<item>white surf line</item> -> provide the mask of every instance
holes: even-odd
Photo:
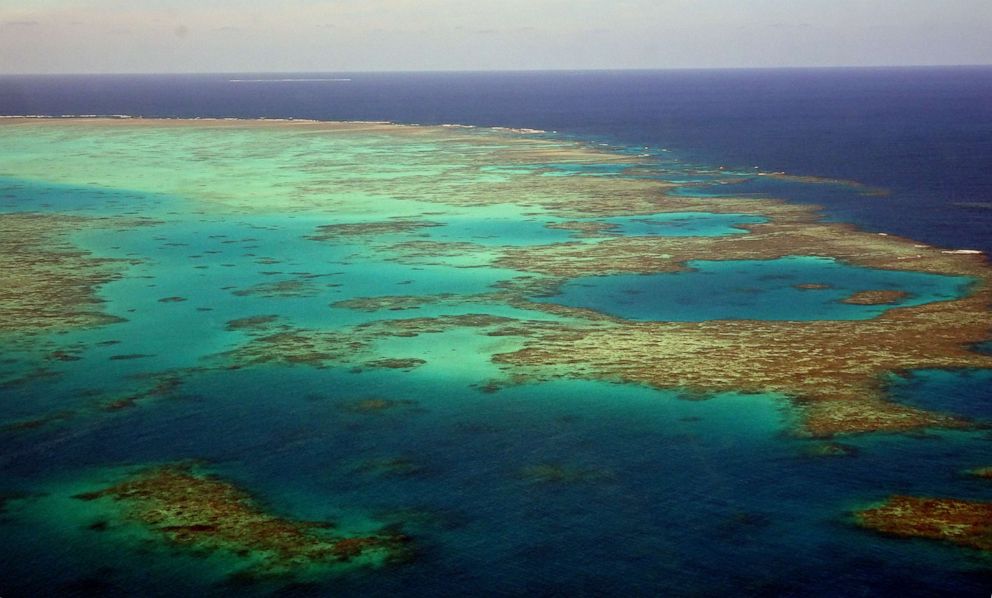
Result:
[[[235,83],[271,83],[294,82],[349,82],[353,80],[349,78],[285,78],[283,79],[229,79],[228,82]]]

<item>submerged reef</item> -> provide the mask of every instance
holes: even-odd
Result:
[[[467,303],[471,298],[465,296],[448,293],[438,295],[406,296],[401,295],[358,298],[339,301],[332,304],[330,307],[368,312],[385,311],[401,311],[418,309],[426,305]]]
[[[251,340],[234,351],[223,355],[231,367],[237,368],[265,363],[301,364],[322,367],[333,365],[367,366],[406,369],[423,365],[427,361],[416,357],[376,357],[375,344],[381,340],[391,338],[412,338],[424,334],[437,334],[460,328],[489,329],[517,321],[512,319],[484,314],[466,314],[437,317],[374,321],[339,331],[300,328],[276,321],[258,320],[257,326],[247,330]],[[227,325],[238,325],[236,321]]]
[[[256,296],[270,298],[311,297],[318,295],[321,291],[320,287],[308,280],[302,279],[288,279],[266,283],[262,283],[243,289],[232,291],[233,295],[242,297],[249,296]]]
[[[855,514],[856,522],[863,527],[885,534],[902,537],[923,538],[948,542],[961,546],[992,552],[992,503],[948,498],[934,498],[907,496],[892,496],[880,506],[860,511]]]
[[[415,368],[426,363],[426,360],[418,358],[383,358],[366,362],[366,366],[373,367],[396,369],[402,369],[406,370]]]
[[[86,501],[110,499],[120,508],[122,517],[147,528],[165,540],[189,550],[211,553],[221,551],[236,557],[243,565],[246,572],[258,575],[290,574],[316,566],[332,566],[351,561],[367,565],[378,565],[402,557],[409,549],[409,538],[396,533],[345,534],[335,530],[333,524],[325,522],[297,521],[266,512],[249,494],[226,481],[197,472],[192,466],[181,464],[158,467],[138,473],[119,483],[101,490],[80,494],[75,498]]]
[[[354,237],[365,237],[416,232],[426,228],[444,226],[440,223],[425,221],[393,220],[379,221],[325,225],[317,227],[317,233],[306,237],[311,240],[320,241],[347,239]]]
[[[120,321],[120,319],[102,312],[96,290],[100,285],[119,278],[128,264],[128,260],[94,257],[72,244],[70,235],[82,229],[113,226],[107,222],[92,218],[55,214],[27,213],[2,213],[0,217],[0,311],[4,314],[0,321],[0,334],[26,334],[97,326]]]
[[[969,470],[965,473],[970,476],[983,479],[992,480],[992,466],[985,467],[981,467]]]
[[[543,463],[524,467],[519,470],[519,477],[530,482],[541,483],[566,484],[597,481],[605,481],[613,479],[615,476],[613,472],[607,470],[591,468],[582,468],[574,466],[550,463]]]
[[[897,290],[866,290],[857,292],[843,299],[841,303],[856,305],[880,305],[893,304],[909,296],[909,292]]]
[[[967,427],[966,420],[886,401],[884,374],[902,369],[937,367],[992,367],[992,358],[968,351],[966,344],[985,337],[987,324],[982,302],[971,303],[972,310],[961,309],[963,301],[933,304],[890,312],[875,320],[832,322],[718,321],[694,323],[632,322],[607,320],[581,326],[547,324],[531,331],[519,351],[496,355],[494,360],[525,379],[548,380],[567,376],[647,384],[660,388],[682,388],[704,393],[724,391],[775,392],[792,398],[802,414],[801,431],[814,436],[881,431],[904,431],[922,427]]]
[[[417,406],[416,401],[408,400],[398,400],[379,397],[368,397],[366,398],[358,399],[347,402],[342,405],[342,410],[352,413],[360,414],[381,413],[402,408],[412,408]]]

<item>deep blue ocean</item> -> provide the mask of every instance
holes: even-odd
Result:
[[[787,193],[754,185],[753,193],[769,192],[827,206],[837,219],[947,247],[992,250],[992,67],[923,67],[909,68],[449,73],[305,73],[289,74],[0,76],[0,115],[120,114],[151,117],[261,117],[333,120],[386,120],[404,123],[436,124],[449,123],[541,129],[623,145],[670,149],[679,159],[735,168],[852,180],[889,191],[884,197],[810,190],[808,186],[796,186]],[[345,81],[232,82],[231,79],[349,79]]]

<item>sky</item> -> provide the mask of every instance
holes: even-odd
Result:
[[[673,68],[992,64],[992,0],[0,0],[0,73],[72,73],[331,72],[358,71]]]

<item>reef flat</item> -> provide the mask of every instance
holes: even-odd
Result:
[[[948,498],[935,498],[904,496],[893,496],[880,506],[860,511],[856,515],[859,525],[879,532],[896,536],[938,540],[985,551],[992,551],[992,503]]]
[[[120,277],[127,264],[125,259],[97,258],[71,243],[70,235],[84,227],[108,226],[84,217],[38,213],[18,214],[0,214],[0,302],[4,315],[0,322],[0,334],[7,335],[78,328],[104,325],[120,320],[101,312],[96,291],[99,286]]]
[[[644,554],[659,555],[649,568],[669,594],[692,579],[724,579],[730,588],[750,571],[826,562],[832,577],[873,560],[857,543],[872,531],[934,539],[943,572],[956,571],[954,542],[984,551],[989,422],[980,404],[968,409],[992,363],[980,346],[992,336],[992,268],[980,252],[940,248],[823,219],[818,207],[766,196],[727,196],[759,175],[682,162],[642,148],[614,147],[532,131],[462,127],[299,121],[17,118],[0,120],[0,340],[0,431],[4,527],[24,541],[11,543],[9,562],[44,571],[57,556],[84,582],[125,546],[129,570],[188,581],[190,593],[209,593],[235,570],[251,592],[333,589],[343,594],[398,593],[453,574],[485,588],[518,574],[514,593],[539,592],[545,579],[578,579],[590,571],[618,582],[643,577]],[[828,186],[869,201],[888,200],[859,183],[770,173],[768,179],[790,185]],[[892,544],[893,571],[920,570],[919,555]],[[859,525],[839,526],[854,505],[888,494],[896,499],[855,516]],[[60,495],[59,479],[124,468],[128,474],[85,479]],[[121,568],[105,575],[135,589],[145,583]],[[33,592],[51,589],[43,578],[25,571]],[[65,542],[73,555],[50,555],[46,546]],[[731,577],[711,567],[733,561],[741,569]],[[218,477],[189,461],[217,464]],[[906,464],[927,463],[926,476]]]
[[[223,551],[239,557],[244,563],[245,571],[258,575],[277,575],[298,569],[357,561],[370,565],[398,558],[406,549],[407,538],[397,534],[346,536],[334,531],[331,523],[296,521],[265,513],[249,495],[226,481],[194,472],[191,465],[170,465],[144,471],[114,486],[77,495],[77,499],[87,501],[109,498],[120,505],[121,517],[138,522],[174,543],[194,551]]]

